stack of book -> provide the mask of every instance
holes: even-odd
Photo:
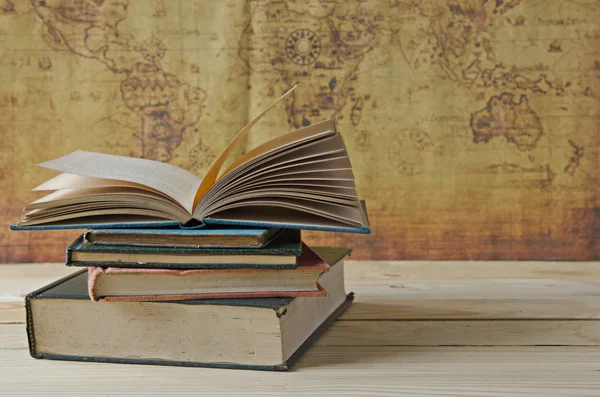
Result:
[[[49,359],[285,370],[350,303],[353,295],[345,293],[343,263],[350,249],[331,247],[309,247],[301,241],[301,229],[370,233],[366,212],[356,193],[353,174],[346,148],[332,121],[326,121],[280,136],[244,154],[224,169],[225,160],[262,114],[239,133],[202,178],[174,166],[149,160],[79,151],[40,165],[63,172],[35,189],[54,191],[26,206],[22,220],[10,228],[16,230],[87,229],[67,250],[67,265],[84,268],[26,296],[28,338],[32,357]]]
[[[86,268],[28,295],[26,301],[29,344],[32,356],[38,358],[91,361],[286,370],[335,318],[345,310],[353,298],[344,291],[343,262],[350,249],[318,247],[313,250],[301,242],[299,230],[269,229],[202,229],[196,230],[158,229],[88,230],[67,249],[67,265]]]

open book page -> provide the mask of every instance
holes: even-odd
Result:
[[[368,226],[354,186],[354,177],[351,164],[341,136],[336,132],[333,121],[328,120],[287,134],[272,140],[252,150],[233,163],[225,175],[215,183],[196,208],[194,214],[196,218],[227,219],[234,214],[242,220],[257,222],[273,222],[285,224],[291,219],[297,220],[303,216],[313,221],[315,217],[328,219],[325,224],[352,227]],[[240,214],[242,207],[247,214]],[[325,226],[320,223],[315,226]]]
[[[71,174],[97,178],[120,180],[147,186],[165,194],[180,204],[191,215],[193,211],[193,203],[196,192],[202,181],[199,177],[181,168],[168,164],[150,160],[82,151],[77,151],[57,159],[39,164],[39,166]]]
[[[349,172],[345,174],[345,179],[353,180],[353,175],[351,171],[351,165],[347,156],[336,157],[332,156],[330,157],[319,157],[316,159],[308,159],[304,161],[295,162],[255,172],[243,178],[238,179],[227,185],[233,187],[251,182],[257,182],[275,177],[296,175],[310,173],[325,172],[329,172],[341,170],[348,170]],[[339,179],[338,174],[334,178],[333,174],[331,179]]]
[[[150,190],[155,190],[145,186],[131,182],[113,179],[104,179],[66,173],[62,173],[32,189],[35,191],[46,191],[64,189],[79,189],[105,187],[114,187],[118,186],[125,187],[135,187]]]
[[[257,160],[268,158],[277,153],[290,149],[304,145],[327,136],[335,134],[335,127],[332,120],[325,120],[318,123],[288,133],[275,138],[251,150],[231,164],[224,174],[222,178],[239,170],[242,170]]]
[[[288,200],[267,200],[255,199],[240,203],[232,204],[213,214],[209,215],[206,220],[208,224],[213,220],[223,220],[235,223],[240,221],[255,222],[258,226],[262,223],[284,227],[291,224],[309,227],[313,226],[326,227],[351,227],[356,228],[369,225],[363,210],[358,208],[329,205],[322,203],[307,202],[303,200],[292,199]],[[251,212],[247,208],[252,208]]]
[[[45,225],[49,224],[56,225],[67,225],[72,224],[75,218],[78,223],[91,224],[98,223],[96,224],[116,223],[121,224],[124,222],[156,222],[157,220],[172,221],[172,219],[166,216],[163,212],[154,210],[135,208],[126,208],[126,215],[123,215],[124,209],[120,208],[116,209],[106,208],[107,209],[91,210],[82,212],[67,214],[60,214],[49,216],[39,216],[38,212],[42,210],[34,210],[27,214],[19,224],[19,226],[26,226]]]
[[[267,169],[277,169],[278,165],[286,163],[288,155],[291,162],[302,158],[295,159],[293,153],[305,146],[309,146],[316,141],[323,141],[324,145],[316,145],[310,149],[312,156],[304,152],[304,157],[311,157],[333,149],[326,137],[335,135],[334,124],[330,119],[322,122],[288,133],[265,143],[250,151],[234,162],[225,173],[208,191],[194,210],[195,219],[201,219],[207,206],[224,195],[228,185],[246,181],[242,176],[250,169],[262,170],[263,166]],[[272,160],[274,164],[269,164]]]
[[[248,166],[244,167],[238,167],[220,180],[228,179],[234,174],[236,182],[251,177],[258,172],[262,172],[276,168],[280,168],[287,165],[311,159],[321,159],[326,157],[331,158],[338,156],[345,156],[346,150],[341,140],[334,136],[331,136],[326,138],[298,146],[292,146],[275,154],[269,155],[259,161],[253,162],[247,162]],[[334,135],[332,130],[331,134]]]
[[[297,85],[295,85],[271,105],[249,123],[238,133],[221,154],[214,162],[209,169],[197,190],[194,200],[193,205],[195,207],[197,203],[201,200],[204,195],[213,185],[219,176],[222,167],[230,154],[243,139],[254,125],[278,103],[282,100],[295,89]]]
[[[161,195],[171,200],[182,208],[184,207],[164,193],[157,190],[141,184],[113,179],[105,179],[78,175],[65,173],[62,173],[41,184],[32,190],[37,191],[44,191],[70,189],[68,190],[80,189],[103,188],[119,188],[123,187],[139,189]]]
[[[160,217],[183,222],[189,220],[190,216],[179,204],[161,194],[156,193],[142,189],[127,187],[111,187],[107,188],[67,189],[58,190],[25,206],[27,212],[24,216],[25,220],[39,219],[60,216],[68,216],[72,218],[87,216],[86,213],[92,210],[119,210],[124,215],[130,214],[130,210],[135,209],[153,210],[156,214],[160,212]]]
[[[328,137],[304,144],[300,146],[294,146],[260,158],[255,161],[249,161],[245,163],[243,167],[239,166],[220,179],[206,194],[195,211],[199,211],[201,207],[208,206],[220,198],[238,191],[241,185],[243,189],[257,184],[257,176],[309,161],[324,161],[336,159],[342,157],[347,158],[345,147],[340,139],[332,132],[333,136]],[[319,184],[324,188],[328,185]],[[354,188],[353,182],[349,187]]]
[[[339,195],[339,189],[335,191],[330,190],[338,187],[334,184],[339,180],[353,182],[353,176],[348,158],[344,157],[326,162],[305,163],[294,167],[289,166],[281,169],[275,169],[262,175],[257,175],[241,184],[232,183],[233,186],[202,207],[203,212],[208,213],[224,203],[234,200],[242,200],[247,197],[259,195],[263,197],[269,196],[288,195],[286,192],[312,193],[315,199],[320,198],[324,201],[335,201],[336,197],[344,200],[348,205],[359,206],[355,191],[347,189],[343,195]],[[322,188],[303,186],[304,179],[319,179],[330,185]],[[277,180],[293,177],[297,184],[293,189],[278,185]]]

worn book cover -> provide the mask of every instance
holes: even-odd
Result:
[[[282,233],[265,248],[258,249],[250,247],[231,248],[221,247],[165,247],[143,246],[101,245],[85,244],[82,236],[75,240],[66,250],[66,266],[84,266],[138,268],[155,268],[204,269],[227,268],[273,268],[292,269],[297,267],[297,257],[302,253],[301,234],[300,230],[289,229]]]
[[[195,229],[169,228],[123,229],[93,229],[86,231],[83,235],[83,244],[102,245],[111,245],[167,247],[198,248],[202,247],[219,248],[263,248],[282,233],[284,229],[274,228],[249,228],[214,227]]]
[[[88,292],[93,301],[121,302],[132,301],[170,301],[190,299],[255,298],[264,297],[319,297],[326,296],[327,292],[317,281],[322,273],[330,271],[330,265],[309,247],[303,244],[302,253],[298,260],[298,267],[294,269],[173,269],[116,268],[88,267]],[[339,248],[334,254],[337,256],[350,254],[350,249]],[[327,253],[322,254],[328,259]]]

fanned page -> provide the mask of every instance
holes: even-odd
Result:
[[[157,191],[146,186],[130,182],[112,179],[103,179],[66,173],[61,173],[55,177],[41,184],[32,190],[37,191],[48,191],[64,189],[80,189],[104,187],[135,187],[147,190]]]
[[[234,223],[240,221],[284,226],[297,225],[309,228],[313,226],[327,228],[355,228],[368,227],[368,221],[356,193],[351,164],[341,136],[336,132],[333,121],[328,120],[295,131],[270,141],[249,152],[232,164],[223,177],[210,188],[196,207],[193,217],[210,221],[222,221]]]
[[[105,154],[78,150],[70,154],[57,159],[37,164],[42,167],[80,176],[129,182],[149,187],[163,193],[181,205],[191,215],[193,211],[193,201],[202,179],[184,169],[168,164],[150,160]]]
[[[254,125],[259,122],[266,113],[267,113],[276,105],[294,90],[297,86],[296,84],[265,110],[246,125],[234,138],[214,162],[209,169],[201,183],[196,191],[193,203],[194,208],[213,185],[218,178],[222,167],[225,163],[230,154],[234,149],[243,139]]]

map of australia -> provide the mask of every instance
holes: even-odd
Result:
[[[494,137],[499,136],[506,138],[507,141],[515,144],[520,150],[525,151],[534,149],[543,132],[543,128],[539,119],[535,113],[529,106],[527,98],[524,94],[519,101],[515,101],[513,95],[509,93],[504,93],[499,96],[491,98],[485,108],[476,112],[471,115],[471,127],[473,131],[473,138],[474,142],[487,142]]]

